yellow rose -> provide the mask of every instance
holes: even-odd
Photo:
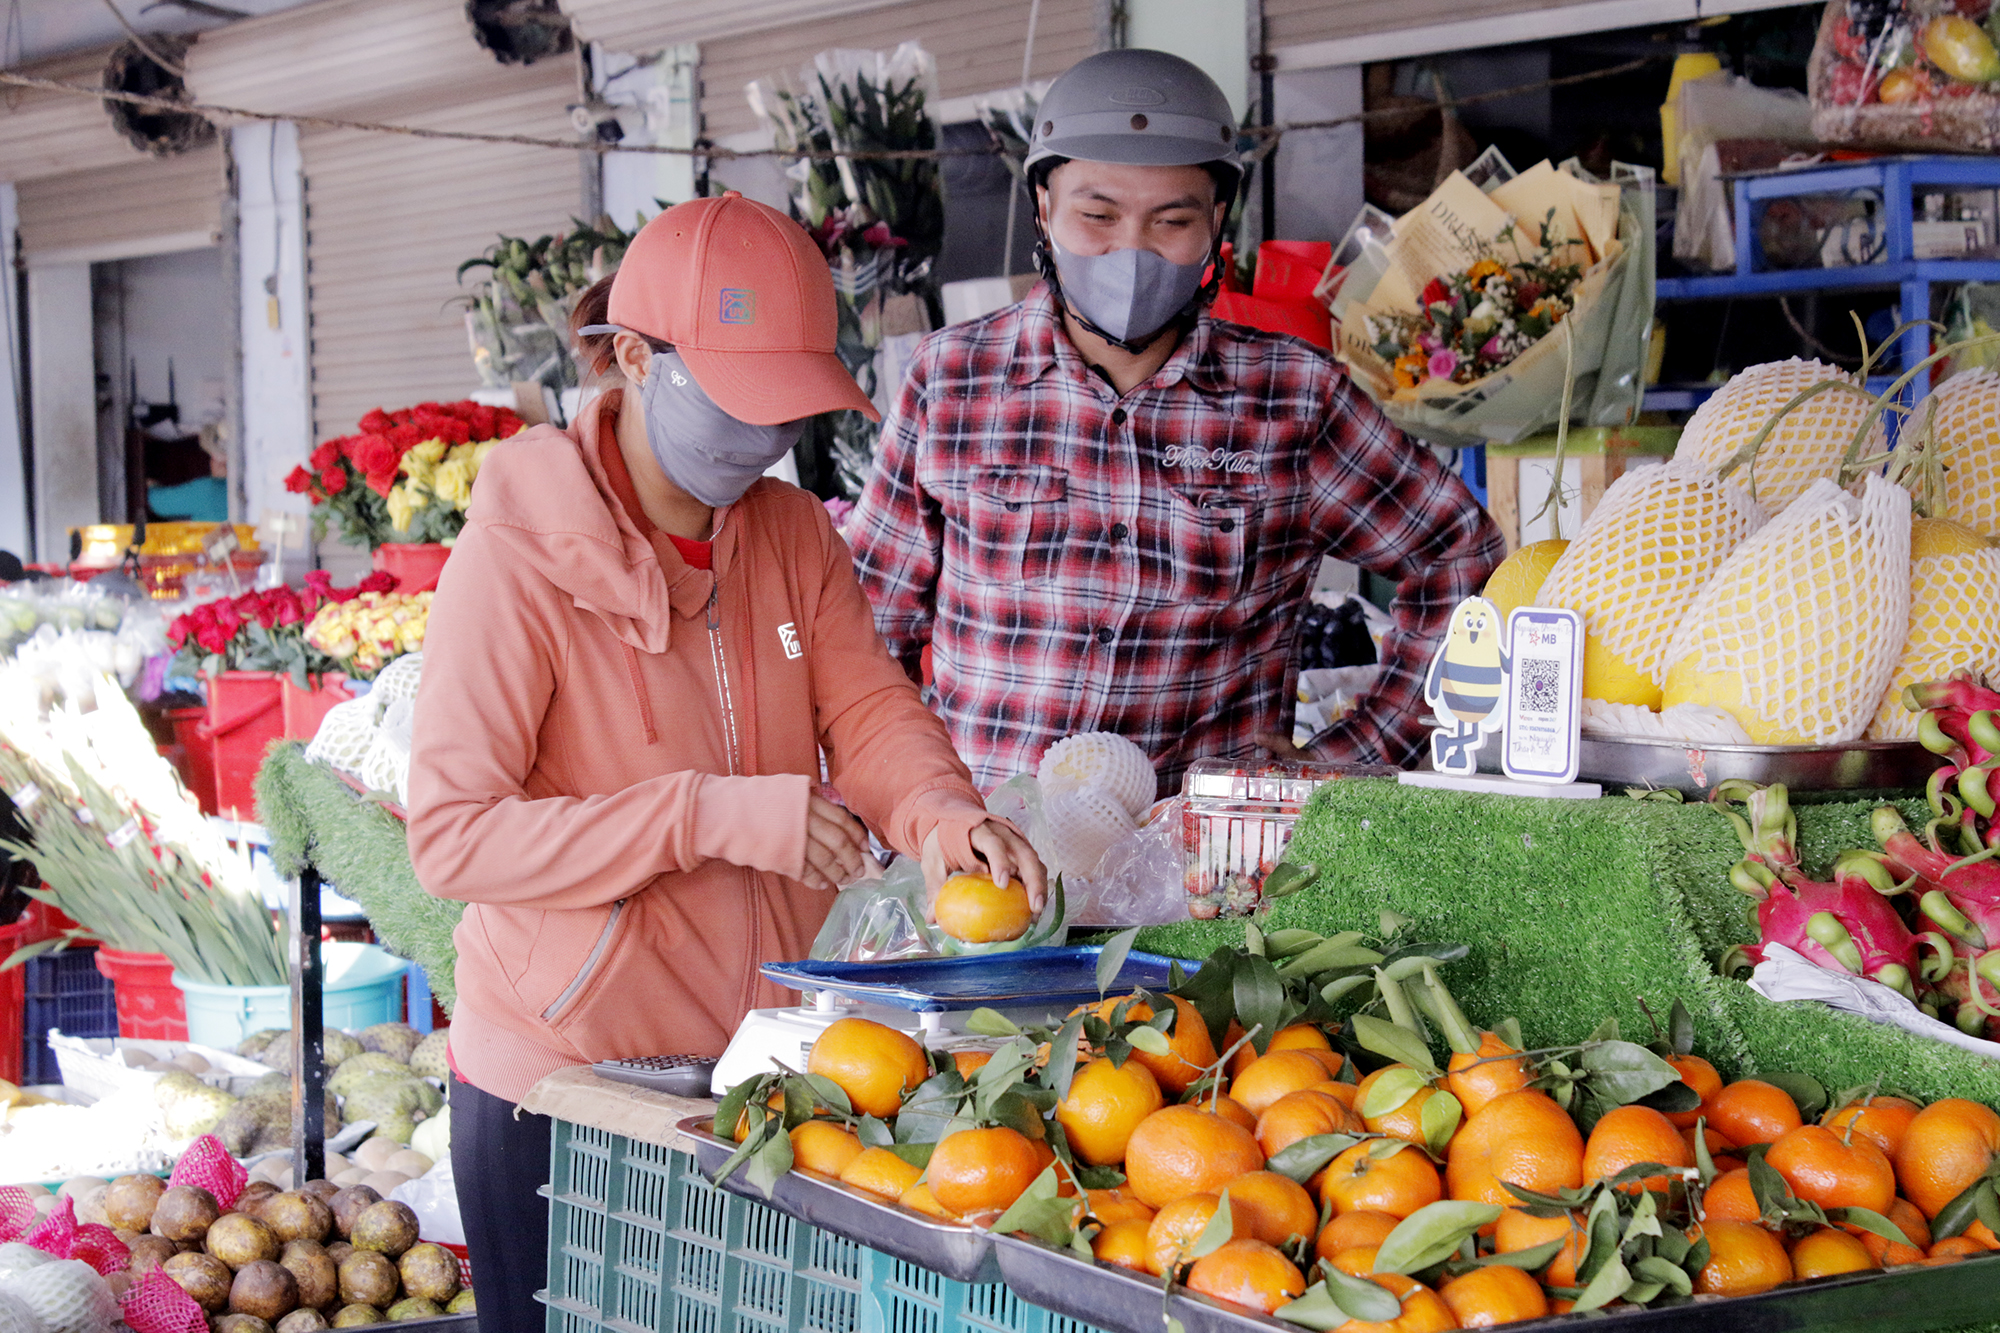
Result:
[[[405,532],[410,529],[413,510],[423,506],[424,500],[419,496],[413,498],[411,485],[407,483],[392,488],[386,498],[386,504],[394,531]]]
[[[439,500],[462,510],[468,505],[475,467],[469,459],[454,457],[438,465],[431,482],[432,490]]]
[[[445,456],[450,446],[442,438],[424,441],[414,446],[405,454],[403,461],[406,469],[414,458],[426,465],[435,465]]]

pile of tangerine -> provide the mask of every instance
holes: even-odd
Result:
[[[1609,1178],[1640,1162],[1691,1168],[1698,1120],[1719,1173],[1706,1190],[1691,1238],[1706,1236],[1712,1254],[1694,1290],[1722,1296],[1757,1294],[1789,1281],[1908,1264],[1940,1264],[2000,1248],[2000,1239],[1981,1222],[1933,1245],[1928,1221],[2000,1158],[2000,1113],[1956,1098],[1927,1105],[1879,1094],[1834,1109],[1809,1126],[1784,1090],[1753,1078],[1726,1084],[1701,1056],[1668,1057],[1702,1101],[1698,1109],[1671,1115],[1633,1104],[1603,1115],[1587,1138],[1554,1099],[1534,1087],[1517,1051],[1488,1031],[1477,1055],[1454,1055],[1445,1076],[1385,1115],[1365,1118],[1356,1110],[1393,1064],[1353,1084],[1337,1081],[1344,1060],[1319,1029],[1301,1024],[1278,1031],[1261,1057],[1247,1044],[1230,1060],[1228,1093],[1179,1102],[1218,1058],[1206,1026],[1187,1000],[1170,997],[1178,1012],[1165,1055],[1135,1050],[1121,1067],[1100,1056],[1080,1066],[1055,1113],[1079,1162],[1123,1169],[1125,1187],[1060,1191],[1101,1228],[1092,1241],[1096,1261],[1159,1276],[1178,1269],[1228,1193],[1234,1238],[1193,1262],[1183,1281],[1192,1290],[1269,1315],[1305,1292],[1308,1279],[1282,1250],[1311,1235],[1316,1257],[1380,1285],[1401,1299],[1402,1316],[1384,1325],[1351,1321],[1336,1333],[1490,1326],[1566,1311],[1545,1288],[1572,1288],[1588,1242],[1581,1214],[1541,1219],[1522,1209],[1501,1182],[1546,1195]],[[927,1170],[861,1140],[841,1123],[816,1118],[790,1130],[796,1167],[936,1218],[989,1223],[1057,1159],[1048,1144],[1002,1126],[959,1130],[936,1144]],[[1373,1272],[1377,1248],[1402,1219],[1446,1197],[1506,1207],[1484,1244],[1501,1254],[1566,1242],[1540,1276],[1495,1264],[1431,1287],[1401,1274]],[[807,1069],[840,1085],[857,1113],[889,1119],[931,1072],[924,1050],[908,1035],[862,1018],[835,1021],[814,1044]],[[1798,1198],[1827,1208],[1864,1207],[1889,1217],[1914,1244],[1905,1247],[1850,1227],[1820,1227],[1792,1237],[1761,1224],[1741,1151],[1758,1144]],[[1332,1133],[1376,1133],[1414,1145],[1383,1158],[1366,1141],[1340,1153],[1305,1186],[1265,1168],[1266,1159],[1305,1137]],[[1422,1104],[1442,1089],[1457,1097],[1466,1115],[1437,1163],[1422,1147]],[[1138,999],[1105,1001],[1100,1015],[1150,1019],[1151,1008]],[[957,1052],[957,1069],[968,1078],[988,1059],[987,1052]]]

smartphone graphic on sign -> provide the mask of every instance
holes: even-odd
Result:
[[[1512,663],[1502,766],[1508,778],[1565,785],[1577,779],[1580,706],[1582,624],[1578,614],[1569,610],[1522,607],[1512,610],[1507,623],[1509,651]]]

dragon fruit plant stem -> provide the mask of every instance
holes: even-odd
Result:
[[[1735,827],[1748,855],[1731,872],[1731,884],[1760,902],[1755,912],[1760,934],[1758,945],[1731,950],[1725,968],[1739,961],[1760,962],[1766,945],[1782,944],[1824,968],[1867,977],[1916,1000],[1917,942],[1888,898],[1906,890],[1879,860],[1849,853],[1836,866],[1834,883],[1813,882],[1801,870],[1796,849],[1796,822],[1784,785],[1763,786],[1732,780],[1717,787],[1716,800]],[[1727,807],[1740,799],[1745,814]]]
[[[1883,848],[1892,872],[1915,876],[1919,912],[1932,931],[1950,940],[1955,961],[1938,987],[1945,997],[1958,1003],[1957,1023],[1963,1031],[2000,1033],[2000,872],[1990,849],[1969,857],[1956,857],[1937,846],[1937,825],[1932,826],[1929,845],[1910,830],[1894,807],[1882,806],[1872,812],[1871,831]]]

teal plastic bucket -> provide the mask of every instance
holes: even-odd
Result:
[[[373,944],[330,942],[321,944],[324,1026],[351,1030],[401,1019],[408,963]],[[185,995],[189,1041],[223,1049],[232,1049],[252,1032],[268,1028],[288,1029],[291,1025],[290,986],[231,986],[195,982],[176,970],[172,981]]]

